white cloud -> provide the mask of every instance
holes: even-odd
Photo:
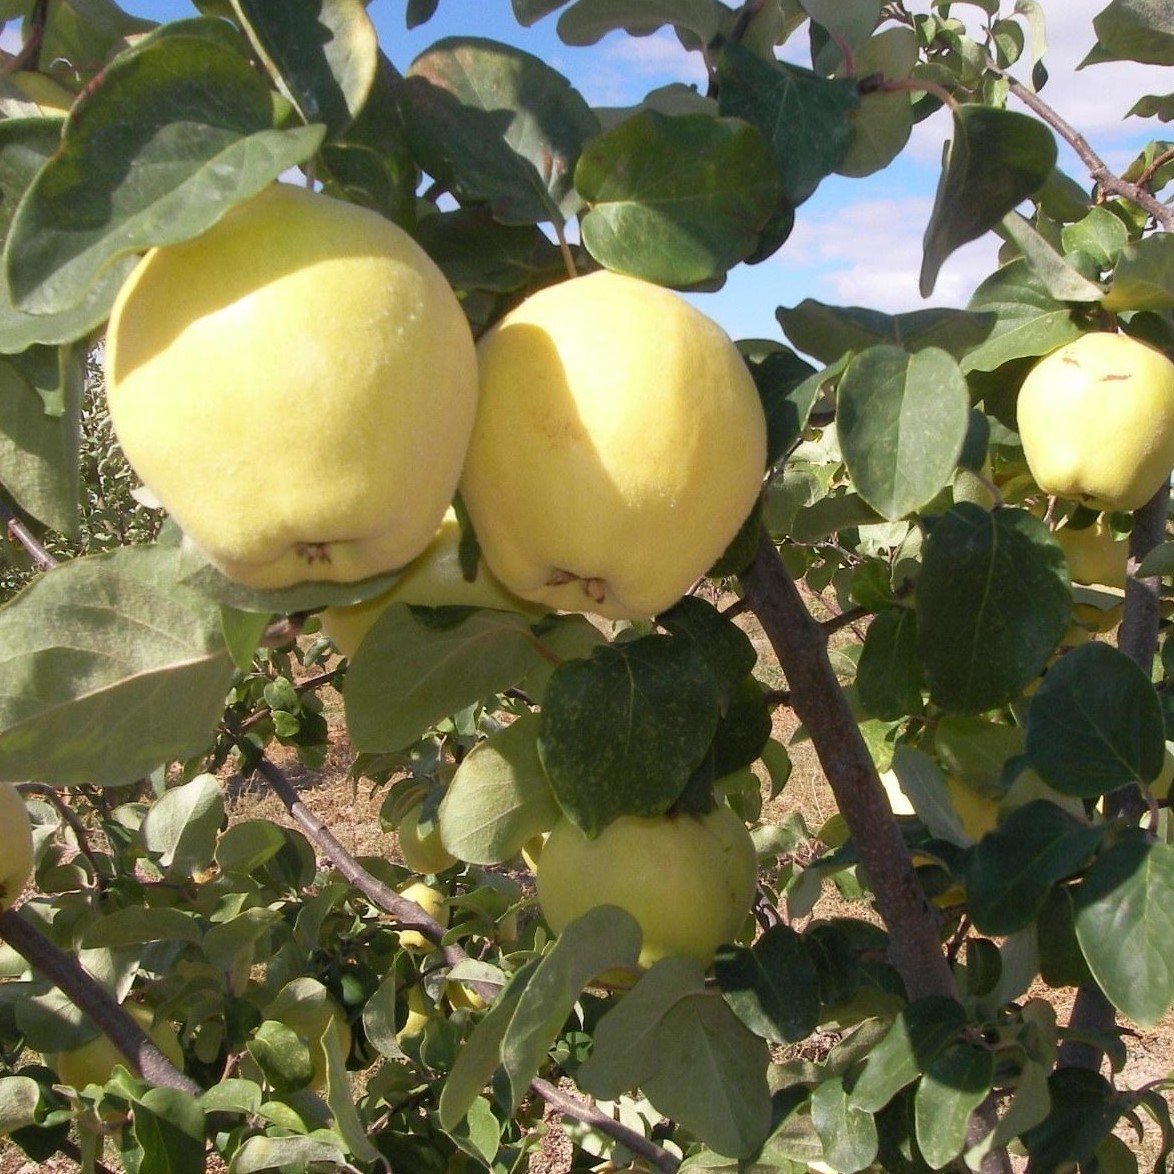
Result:
[[[663,28],[652,34],[638,38],[621,33],[607,36],[592,52],[591,65],[583,70],[578,80],[578,87],[590,104],[606,106],[636,104],[651,89],[673,82],[697,85],[703,92],[707,84],[706,71],[700,53],[686,50],[671,30]]]

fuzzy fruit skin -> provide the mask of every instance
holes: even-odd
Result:
[[[327,1061],[322,1039],[328,1027],[334,1031],[344,1057],[349,1053],[353,1036],[343,1010],[317,979],[303,977],[287,982],[264,1012],[266,1018],[279,1021],[302,1036],[310,1050],[313,1072],[307,1087],[317,1090],[325,1087],[327,1076]]]
[[[326,608],[321,616],[322,627],[343,656],[353,657],[364,637],[384,610],[393,603],[432,607],[462,606],[542,613],[541,609],[509,593],[484,565],[479,565],[477,577],[471,582],[463,578],[459,559],[460,527],[455,511],[449,508],[436,534],[426,550],[413,561],[390,589],[376,597],[351,606]]]
[[[444,846],[440,837],[439,823],[434,820],[430,829],[425,835],[418,822],[423,808],[418,804],[409,809],[397,828],[398,845],[405,865],[414,872],[422,875],[437,874],[456,863],[456,859]]]
[[[277,184],[230,210],[201,238],[149,251],[121,289],[112,311],[106,343],[106,385],[112,422],[130,464],[193,542],[225,575],[256,589],[278,588],[309,580],[353,581],[406,565],[430,544],[455,491],[476,407],[476,358],[472,337],[459,303],[438,268],[405,232],[374,212],[299,188]]]
[[[446,903],[445,894],[439,889],[418,881],[410,884],[399,891],[401,896],[418,905],[435,920],[447,927],[452,913]],[[418,930],[407,929],[399,932],[400,943],[405,949],[416,950],[431,950],[435,944]]]
[[[1119,588],[1125,587],[1129,542],[1128,538],[1115,539],[1104,518],[1099,518],[1092,526],[1074,530],[1064,525],[1053,532],[1065,555],[1073,582],[1088,585],[1096,584]]]
[[[479,341],[481,399],[460,489],[488,565],[511,592],[557,610],[588,612],[615,619],[648,617],[672,605],[721,555],[748,514],[760,490],[766,455],[766,421],[755,386],[735,346],[717,325],[673,292],[636,279],[603,271],[539,290],[504,318]]]
[[[32,874],[34,863],[34,848],[31,825],[24,799],[10,782],[0,782],[0,911],[10,907],[20,895]]]
[[[116,1065],[120,1064],[134,1072],[131,1064],[105,1035],[101,1034],[76,1049],[45,1056],[46,1064],[56,1072],[61,1082],[80,1090],[91,1084],[103,1085],[108,1082]],[[155,1022],[151,1008],[137,1005],[124,1005],[124,1009],[146,1033],[167,1059],[181,1072],[184,1065],[184,1057],[174,1027],[166,1020]]]
[[[721,805],[703,816],[681,815],[654,817],[621,816],[606,827],[593,841],[565,817],[558,822],[546,840],[537,866],[536,881],[540,906],[548,924],[556,933],[593,907],[606,904],[621,906],[638,921],[644,937],[638,965],[646,968],[665,956],[688,955],[708,966],[718,946],[736,939],[750,910],[757,884],[757,866],[754,845],[746,826],[733,811]]]
[[[1174,467],[1174,363],[1158,350],[1125,335],[1094,331],[1044,357],[1029,373],[1019,392],[1017,410],[1019,432],[1027,462],[1037,484],[1044,492],[1084,502],[1097,510],[1137,510],[1150,499]]]

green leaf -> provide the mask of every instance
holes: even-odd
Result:
[[[1065,225],[1061,231],[1061,244],[1066,253],[1078,252],[1089,258],[1101,269],[1111,268],[1128,242],[1128,230],[1121,219],[1104,207],[1094,206],[1076,222]]]
[[[588,142],[575,170],[575,186],[591,208],[581,222],[582,240],[593,257],[608,268],[662,284],[693,285],[721,275],[755,249],[759,233],[778,202],[779,186],[770,152],[755,129],[740,121],[699,114],[669,117],[648,109]]]
[[[201,774],[189,782],[167,791],[148,811],[141,828],[144,844],[148,852],[171,874],[188,874],[207,867],[214,857],[217,835],[226,818],[223,789],[214,775]]]
[[[966,831],[961,818],[954,808],[946,777],[937,763],[921,750],[905,745],[898,745],[893,752],[892,769],[897,778],[901,790],[909,800],[919,818],[934,838],[963,847],[969,846],[974,840]]]
[[[132,1119],[135,1139],[142,1148],[143,1153],[137,1167],[139,1174],[200,1174],[205,1169],[204,1140],[204,1112],[198,1101],[189,1094],[166,1088],[151,1088],[136,1102]]]
[[[1078,337],[1084,332],[1075,315],[1075,307],[1052,298],[1021,257],[1002,267],[982,283],[971,297],[968,309],[993,315],[994,323],[986,338],[961,359],[963,372],[992,371],[1014,359],[1038,357]]]
[[[867,176],[886,167],[902,150],[909,138],[915,120],[909,93],[898,92],[866,92],[861,95],[859,108],[850,116],[853,129],[852,144],[834,170],[839,174],[852,177]],[[918,59],[917,35],[909,28],[889,28],[875,35],[858,47],[855,56],[855,74],[858,79],[880,74],[887,81],[902,80],[909,76]]]
[[[785,924],[778,924],[767,930],[751,947],[725,946],[720,949],[714,963],[714,971],[718,985],[736,1015],[755,1035],[777,1044],[794,1043],[804,1039],[814,1031],[819,1021],[821,1006],[818,972],[802,937]]]
[[[843,1079],[836,1078],[823,1081],[815,1086],[811,1095],[811,1117],[822,1144],[824,1160],[835,1170],[844,1174],[851,1174],[871,1166],[878,1153],[879,1141],[876,1123],[871,1113],[860,1107],[845,1089]]]
[[[1047,673],[1028,710],[1026,752],[1031,764],[1049,785],[1063,794],[1092,799],[1134,782],[1145,785],[1159,776],[1166,751],[1160,699],[1143,671],[1126,655],[1106,643],[1094,642],[1068,651]]]
[[[1024,751],[1025,733],[1022,727],[975,717],[946,716],[939,721],[934,732],[933,751],[948,773],[959,778],[977,793],[998,796],[1003,792],[1004,768],[1009,760]]]
[[[156,908],[135,906],[122,908],[98,917],[85,926],[79,943],[82,949],[111,948],[161,941],[170,941],[199,943],[202,935],[195,916],[177,909],[164,907]]]
[[[819,392],[818,384],[810,377],[816,374],[815,368],[787,348],[778,345],[762,354],[748,353],[752,344],[742,343],[740,347],[756,385],[767,419],[767,465],[774,465],[800,440]]]
[[[14,1131],[35,1123],[37,1109],[40,1102],[40,1089],[37,1082],[26,1076],[0,1076],[0,1137],[6,1137]]]
[[[596,906],[569,924],[560,934],[554,947],[546,954],[521,993],[501,1043],[501,1062],[512,1092],[511,1109],[515,1111],[528,1090],[529,1083],[546,1060],[548,1050],[558,1035],[589,980],[613,968],[634,966],[639,955],[641,935],[636,919],[614,905]]]
[[[246,819],[232,824],[219,839],[215,853],[215,861],[222,872],[247,875],[260,868],[279,854],[286,845],[286,839],[281,829],[264,819]]]
[[[502,1126],[493,1113],[488,1100],[482,1097],[474,1101],[461,1123],[448,1133],[461,1149],[488,1168],[492,1168],[502,1140]]]
[[[539,715],[530,713],[472,748],[460,764],[445,793],[438,814],[444,847],[465,862],[494,865],[513,858],[531,837],[551,829],[561,813],[541,765],[538,752]]]
[[[566,4],[569,0],[512,0],[512,5],[515,17],[520,24],[527,27]]]
[[[595,1096],[613,1099],[638,1086],[660,1113],[676,1121],[720,1153],[736,1157],[749,1155],[762,1143],[770,1127],[770,1096],[765,1077],[769,1058],[766,1041],[750,1033],[720,996],[705,990],[702,964],[692,958],[670,957],[657,962],[628,994],[598,1022],[592,1055],[578,1071],[579,1086]]]
[[[316,1136],[273,1137],[264,1135],[255,1135],[247,1138],[233,1156],[230,1168],[232,1174],[258,1174],[262,1171],[289,1169],[308,1169],[319,1164],[328,1168],[340,1168],[348,1165],[347,1155],[339,1138]]]
[[[792,308],[778,307],[776,316],[785,334],[798,349],[825,363],[833,363],[848,352],[862,352],[873,346],[888,344],[904,349],[911,354],[930,347],[941,349],[958,359],[988,336],[995,323],[995,314],[934,308],[893,315],[858,307],[835,307],[807,298]]]
[[[727,15],[723,5],[714,0],[578,0],[558,20],[558,35],[568,45],[583,46],[594,44],[610,32],[620,29],[637,36],[647,35],[668,24],[691,33],[700,47],[708,45],[723,27]],[[547,10],[557,6],[546,2],[542,6]]]
[[[1104,308],[1114,312],[1145,310],[1161,312],[1174,308],[1174,234],[1158,233],[1126,246],[1120,252],[1113,270],[1109,292],[1103,299]]]
[[[1046,125],[1030,116],[998,108],[966,104],[954,110],[954,138],[948,150],[925,239],[920,288],[923,297],[931,294],[943,263],[959,246],[975,239],[999,223],[1003,216],[1043,184],[1056,164],[1056,141]]]
[[[126,49],[134,37],[150,32],[156,26],[155,22],[129,15],[111,0],[59,0],[49,6],[39,50],[41,60],[46,62],[62,59],[68,62],[77,75],[87,81],[118,53]],[[5,13],[5,20],[14,15],[28,16],[30,6],[17,0],[18,8]]]
[[[813,193],[821,180],[843,161],[855,135],[850,117],[860,104],[854,80],[827,79],[788,63],[772,60],[768,62],[736,42],[726,42],[718,59],[719,111],[724,116],[740,118],[756,127],[771,146],[782,182],[782,199],[795,208]]]
[[[946,352],[932,348],[910,355],[895,346],[876,346],[853,358],[840,381],[837,399],[837,434],[848,470],[861,497],[887,520],[899,520],[930,502],[952,477],[965,438],[969,419],[969,391],[958,365]]]
[[[1092,827],[1047,800],[1036,800],[1010,812],[995,830],[987,834],[974,848],[967,867],[967,889],[974,925],[983,933],[995,935],[1012,934],[1030,924],[1042,910],[1052,886],[1078,871],[1104,837],[1105,827]]]
[[[539,753],[561,809],[591,838],[617,817],[626,814],[650,816],[664,813],[674,803],[708,749],[717,726],[720,692],[710,664],[695,642],[672,636],[645,636],[631,642],[598,647],[589,660],[566,661],[551,677],[542,708]]]
[[[0,356],[0,483],[24,511],[52,528],[71,537],[77,535],[80,482],[78,458],[79,422],[83,375],[79,366],[80,353],[70,349],[35,348],[35,353],[21,356],[20,364]],[[51,414],[46,407],[47,397],[64,400],[65,411]],[[37,383],[52,383],[54,387],[38,390]]]
[[[916,587],[920,655],[933,702],[951,713],[976,714],[1010,701],[1041,671],[1067,626],[1071,607],[1071,589],[1063,553],[1042,522],[1024,510],[1005,508],[989,513],[973,503],[961,502],[936,520],[924,547],[923,566]]]
[[[1162,65],[1174,65],[1174,14],[1163,0],[1113,0],[1092,20],[1098,41],[1077,69],[1096,63],[1121,60]]]
[[[560,223],[578,212],[582,202],[571,181],[583,144],[598,131],[598,122],[581,96],[562,75],[526,52],[481,38],[444,38],[413,61],[400,94],[409,141],[419,165],[463,203],[487,203],[495,219],[506,224]]]
[[[922,1156],[934,1170],[944,1167],[962,1152],[966,1145],[970,1115],[983,1101],[991,1089],[995,1074],[994,1054],[989,1048],[962,1041],[948,1045],[928,1066],[918,1085],[914,1098],[916,1139]]]
[[[1074,902],[1071,889],[1062,885],[1052,888],[1038,917],[1036,926],[1041,978],[1051,987],[1093,985],[1096,981],[1088,966],[1076,936]]]
[[[439,0],[408,0],[405,18],[406,27],[411,30],[427,22],[435,13],[439,4]]]
[[[929,1068],[932,1063],[965,1029],[967,1022],[966,1012],[958,1002],[939,996],[932,996],[910,1004],[897,1015],[888,1031],[868,1055],[863,1068],[850,1093],[852,1103],[867,1112],[875,1112],[881,1109],[899,1092]]]
[[[917,652],[918,630],[916,613],[906,608],[893,606],[884,608],[870,622],[858,663],[856,682],[857,695],[864,710],[872,716],[888,722],[922,711],[922,674]]]
[[[1165,95],[1149,94],[1139,99],[1130,110],[1126,112],[1126,117],[1155,117],[1164,122],[1174,121],[1174,93]]]
[[[20,781],[33,778],[60,784],[125,784],[145,775],[166,761],[185,758],[206,748],[222,711],[233,669],[220,635],[218,610],[175,582],[176,550],[149,545],[73,560],[42,576],[0,611],[0,644],[5,648],[5,681],[0,697],[0,777]]]
[[[693,642],[709,664],[719,689],[722,707],[755,667],[757,655],[748,635],[707,601],[696,596],[687,596],[657,618],[657,622],[674,637]]]
[[[1032,272],[1037,276],[1050,296],[1060,301],[1077,302],[1095,302],[1103,299],[1104,291],[1100,286],[1086,278],[1064,259],[1024,216],[1012,209],[995,228],[999,235],[1012,242],[1023,256]]]
[[[374,80],[378,58],[378,37],[362,0],[232,0],[233,8],[265,68],[307,123],[325,123],[329,137],[339,136],[361,110]]]
[[[1096,861],[1077,892],[1075,922],[1077,939],[1091,971],[1109,999],[1125,1016],[1143,1027],[1154,1027],[1174,1000],[1174,847],[1164,843],[1149,843],[1137,836],[1120,841]]]
[[[423,618],[427,611],[416,612],[404,604],[394,604],[385,609],[362,642],[350,665],[345,699],[347,725],[353,745],[360,751],[383,752],[399,750],[418,739],[429,726],[469,705],[516,685],[541,658],[524,617],[511,613],[478,609],[452,626],[439,626]]]
[[[110,64],[91,93],[73,109],[61,147],[36,175],[16,209],[5,251],[5,266],[15,305],[28,313],[57,314],[77,307],[117,260],[147,247],[191,239],[215,224],[229,207],[257,193],[285,171],[312,155],[321,141],[321,126],[274,130],[270,92],[222,21],[196,19],[161,28]]]
[[[485,208],[475,207],[423,217],[416,229],[416,238],[442,270],[456,290],[478,289],[506,293],[541,284],[553,275],[566,272],[559,249],[535,225],[510,226],[498,224]]]
[[[1047,1080],[1053,1110],[1043,1122],[1023,1133],[1022,1140],[1030,1156],[1032,1169],[1042,1171],[1060,1170],[1071,1164],[1091,1161],[1097,1147],[1128,1109],[1127,1094],[1119,1094],[1100,1073],[1072,1067],[1058,1069]]]

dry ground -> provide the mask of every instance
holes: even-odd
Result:
[[[277,748],[273,756],[296,784],[306,805],[327,824],[346,848],[355,855],[384,853],[397,858],[393,837],[381,831],[377,820],[382,794],[372,794],[368,783],[349,780],[350,751],[342,725],[340,698],[331,689],[324,696],[335,742],[322,769],[314,772],[304,769],[293,754]],[[814,831],[835,811],[835,804],[809,743],[791,746],[794,770],[785,791],[764,810],[764,820],[776,821],[798,808]],[[1174,1069],[1174,1016],[1172,1012],[1154,1029],[1132,1043],[1130,1064],[1118,1079],[1123,1086],[1133,1087],[1165,1076]],[[282,803],[258,780],[241,780],[239,776],[229,779],[231,818],[265,818],[281,823],[292,824]],[[570,1167],[570,1146],[553,1119],[541,1150],[531,1158],[530,1174],[564,1174]],[[0,1174],[61,1174],[76,1169],[75,1163],[61,1158],[42,1164],[31,1163],[10,1143],[0,1140]],[[866,904],[845,902],[829,885],[813,916],[875,916]],[[784,686],[764,638],[752,619],[745,625],[760,653],[759,674],[771,688]],[[793,715],[784,708],[776,716],[775,736],[786,744],[797,727]],[[1071,994],[1040,988],[1036,993],[1053,1000],[1063,1022],[1070,1007]],[[1120,1132],[1132,1146],[1136,1142],[1125,1130]]]

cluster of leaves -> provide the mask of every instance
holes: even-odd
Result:
[[[110,1112],[126,1164],[201,1169],[209,1145],[241,1172],[323,1163],[445,1170],[458,1155],[493,1172],[519,1169],[538,1136],[537,1081],[567,1074],[663,1157],[697,1169],[938,1169],[1021,1139],[1037,1169],[1122,1162],[1115,1124],[1156,1120],[1164,1169],[1174,1136],[1161,1086],[1128,1093],[1098,1074],[1054,1067],[1063,1030],[1030,983],[1099,988],[1134,1023],[1153,1025],[1174,1000],[1168,919],[1174,880],[1168,809],[1149,832],[1103,813],[1104,799],[1158,779],[1167,735],[1167,657],[1149,673],[1104,641],[1062,651],[1077,607],[1113,610],[1113,593],[1073,586],[1015,435],[1014,395],[1038,355],[1112,323],[1169,351],[1174,343],[1174,253],[1135,198],[1094,199],[1056,168],[1056,142],[1041,121],[1003,109],[1021,56],[1043,83],[1043,9],[1026,0],[1007,18],[987,0],[976,33],[942,0],[915,14],[898,2],[786,0],[731,9],[715,0],[513,0],[523,24],[554,14],[568,44],[667,27],[707,61],[710,93],[669,86],[631,110],[593,110],[554,68],[505,44],[468,37],[437,42],[402,77],[380,51],[360,0],[201,0],[201,16],[155,27],[102,0],[7,6],[31,20],[45,60],[81,98],[65,124],[0,94],[5,282],[0,283],[0,364],[8,376],[0,480],[22,514],[67,536],[79,533],[79,477],[112,511],[111,490],[77,461],[83,358],[138,250],[190,238],[293,166],[412,230],[446,273],[478,331],[524,295],[561,277],[565,260],[541,226],[579,224],[572,259],[680,287],[705,288],[783,248],[800,207],[828,174],[864,175],[888,165],[947,89],[958,106],[924,250],[925,291],[953,249],[993,228],[1005,239],[1003,263],[963,308],[893,316],[806,301],[777,313],[789,343],[743,343],[769,419],[770,468],[761,508],[714,572],[734,582],[749,569],[764,526],[792,576],[869,625],[835,665],[877,769],[892,772],[915,812],[901,827],[940,920],[960,998],[911,998],[885,931],[859,919],[807,921],[826,880],[866,900],[871,882],[843,817],[818,830],[761,824],[761,773],[779,793],[790,769],[752,645],[731,619],[694,597],[652,622],[605,633],[582,617],[388,607],[359,648],[344,679],[345,719],[361,772],[382,781],[408,769],[384,808],[393,823],[422,791],[457,863],[433,880],[447,932],[427,941],[342,870],[319,867],[307,836],[260,819],[227,824],[218,768],[230,750],[251,768],[274,737],[315,763],[327,735],[318,702],[294,681],[321,663],[322,643],[256,654],[274,620],[375,596],[391,579],[257,594],[221,579],[168,534],[110,553],[70,558],[0,611],[9,682],[0,701],[0,777],[44,782],[71,802],[35,803],[38,893],[20,913],[113,989],[178,1022],[198,1101],[117,1072],[108,1085],[63,1097],[49,1068],[27,1063],[0,1079],[0,1126],[36,1157],[55,1151],[76,1121],[92,1157]],[[597,908],[551,943],[517,879],[517,854],[564,814],[592,833],[619,815],[706,807],[717,788],[755,828],[765,888],[790,918],[721,952],[710,982],[697,961],[664,959],[621,998],[589,987],[595,975],[636,962],[640,935],[628,916]],[[74,1048],[95,1030],[62,991],[4,948],[0,1022],[5,1061]],[[1168,16],[1116,0],[1098,17],[1093,58],[1174,61]],[[290,1029],[298,1003],[322,1005],[325,991],[341,1009],[350,1038]],[[1174,180],[1166,143],[1154,143],[1128,172],[1154,194]],[[833,1030],[839,1042],[819,1061],[774,1062],[769,1046],[799,1041]],[[575,1125],[580,1154],[626,1162],[633,1152],[595,1124]],[[393,895],[413,877],[379,857],[358,863]],[[779,62],[774,49],[804,28],[813,68]],[[154,775],[158,795],[115,804],[112,789]],[[958,814],[957,786],[999,826],[977,829]],[[1000,1112],[976,1147],[971,1115],[993,1096]],[[411,0],[408,23],[427,21],[437,0]],[[1119,1068],[1125,1053],[1117,1036],[1097,1039]],[[346,1071],[365,1072],[357,1100]],[[1169,572],[1169,545],[1150,556]]]

